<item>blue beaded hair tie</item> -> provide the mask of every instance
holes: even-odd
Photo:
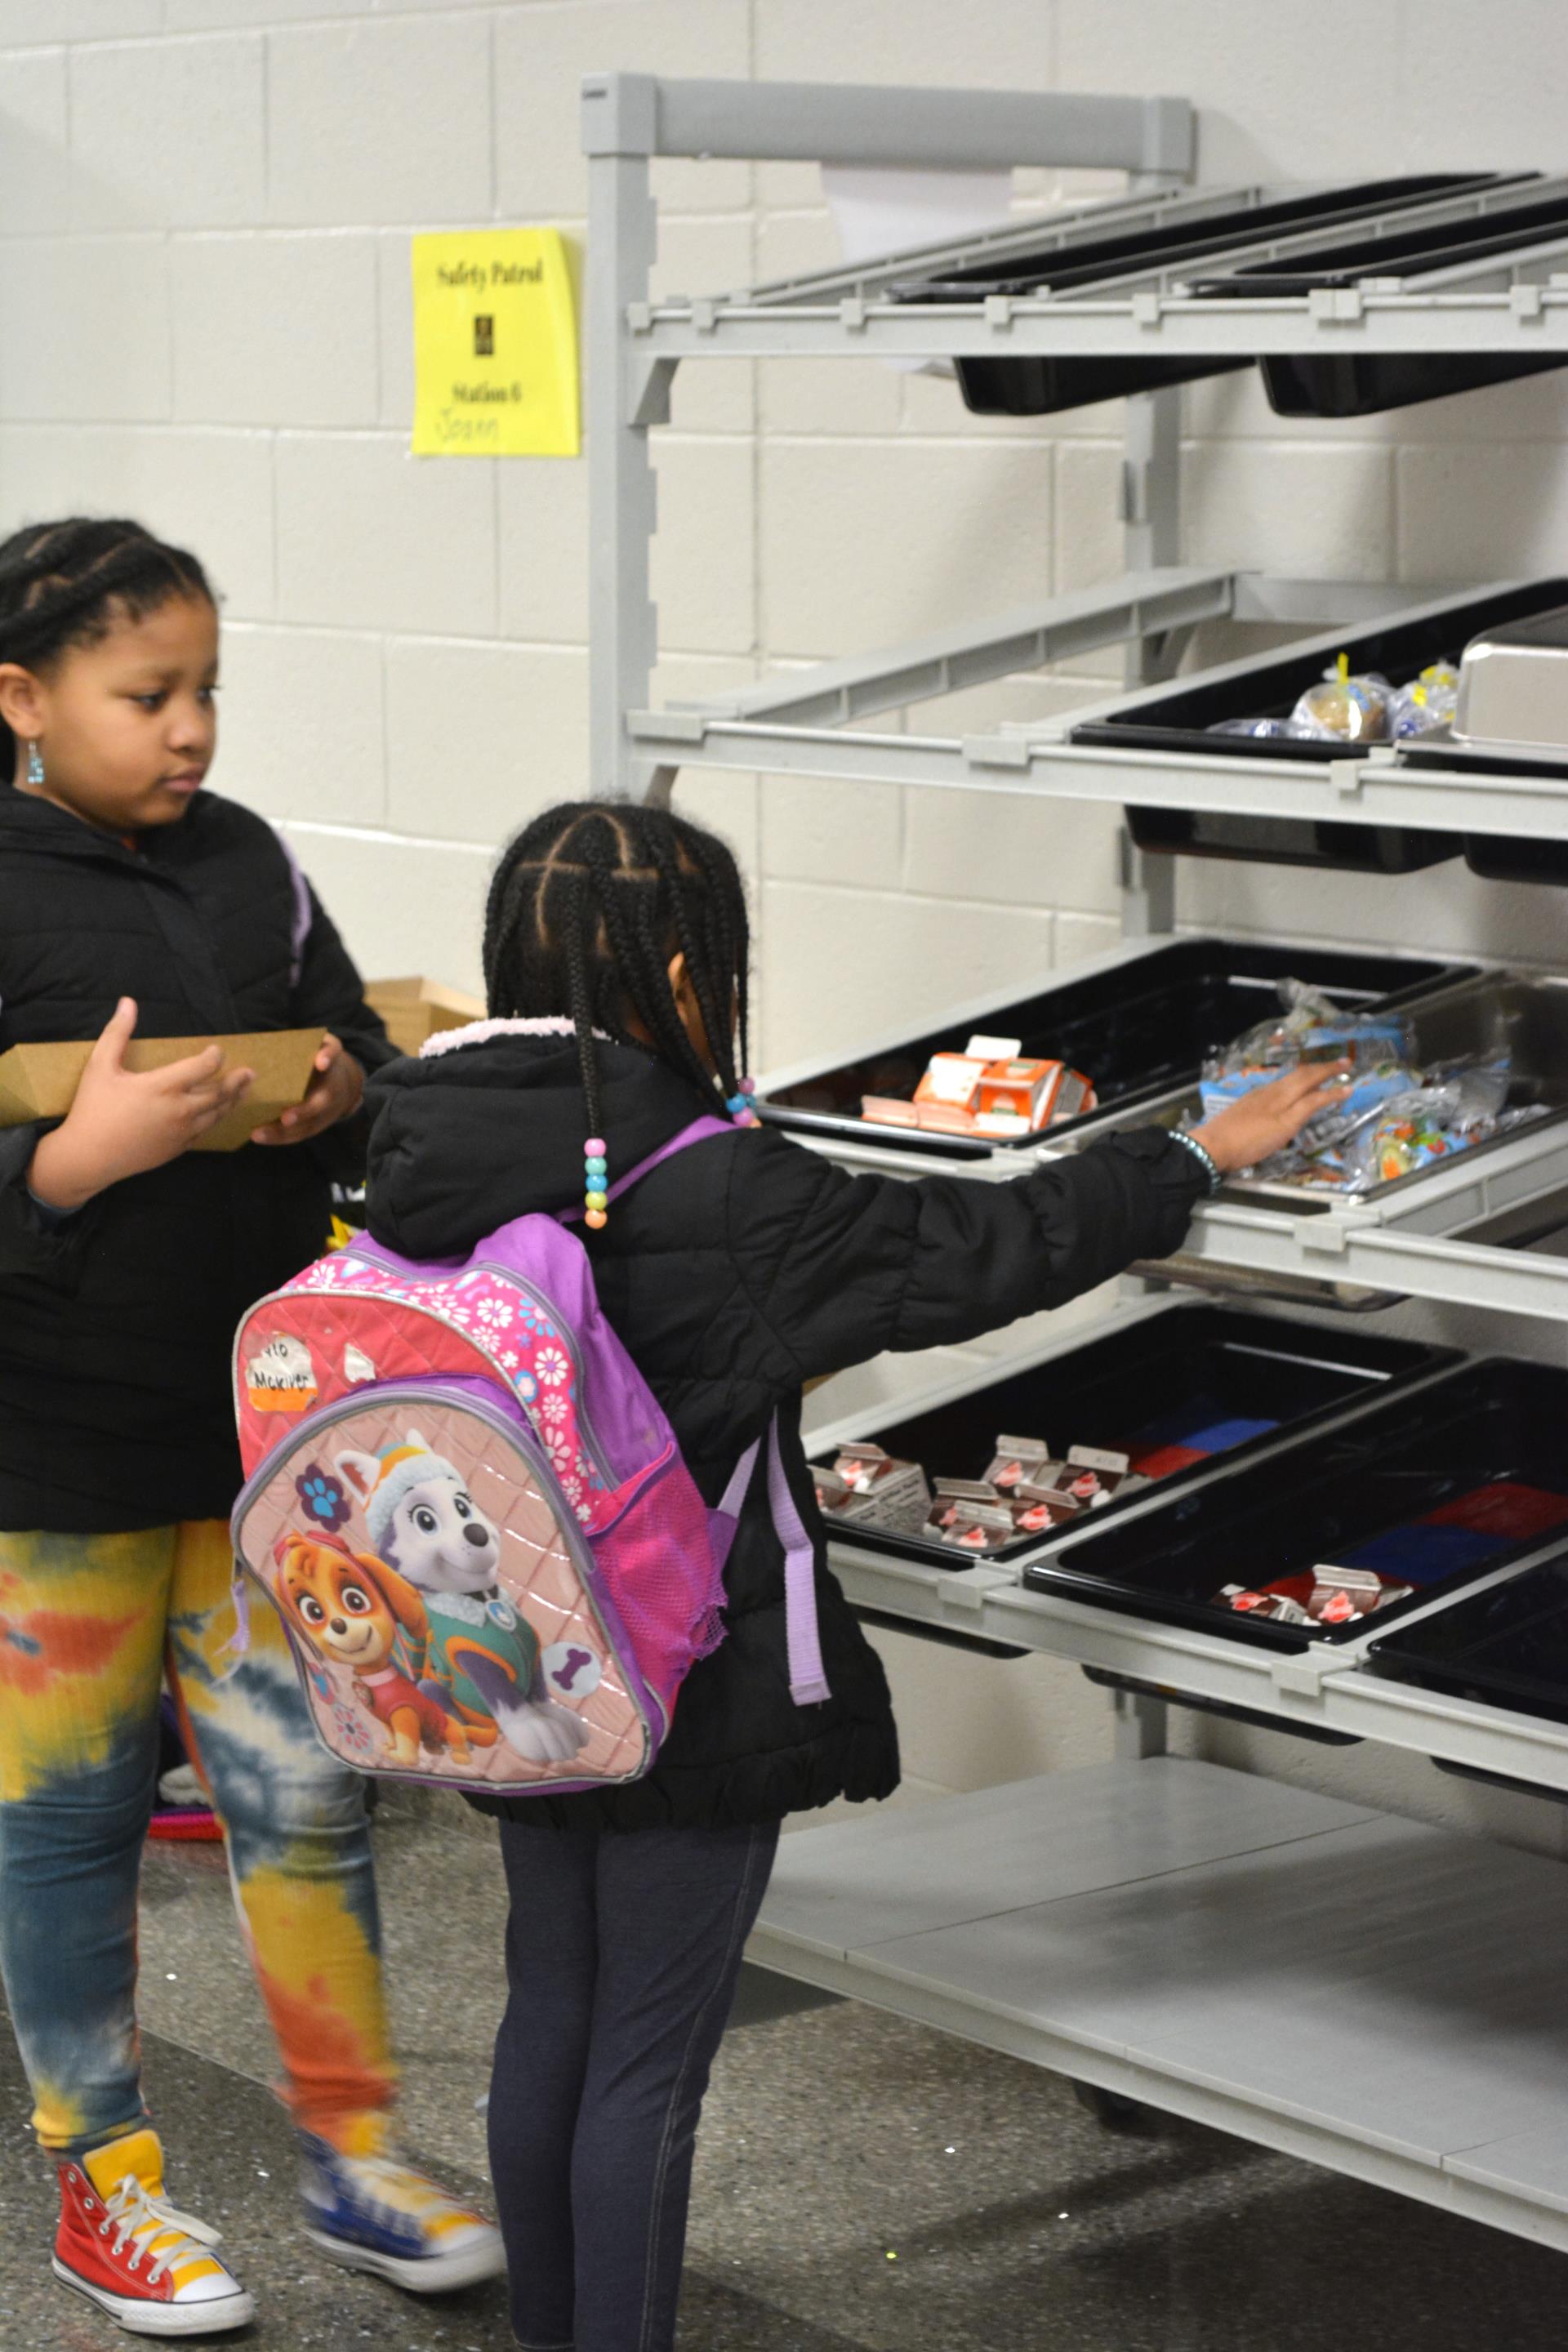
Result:
[[[737,1093],[725,1099],[725,1108],[739,1126],[758,1127],[761,1123],[752,1106],[752,1097],[755,1092],[755,1080],[744,1076],[740,1079]]]

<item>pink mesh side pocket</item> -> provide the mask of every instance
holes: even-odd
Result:
[[[674,1457],[647,1484],[614,1526],[592,1538],[596,1562],[646,1679],[668,1705],[692,1664],[716,1648],[723,1637],[724,1584],[710,1542],[707,1510],[685,1465]]]

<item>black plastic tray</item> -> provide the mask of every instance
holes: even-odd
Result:
[[[763,1118],[798,1131],[854,1139],[929,1158],[982,1158],[997,1148],[995,1139],[932,1133],[866,1121],[858,1111],[863,1093],[910,1097],[932,1052],[962,1050],[975,1027],[1020,1038],[1023,1053],[1064,1060],[1093,1081],[1102,1108],[1134,1104],[1195,1079],[1205,1054],[1241,1034],[1279,1004],[1277,982],[1287,976],[1308,981],[1350,1010],[1415,1000],[1468,974],[1463,965],[1360,951],[1199,937],[1170,940],[1109,970],[1065,978],[1026,999],[959,1024],[945,1023],[874,1056],[833,1066],[755,1099]],[[1086,1121],[1061,1121],[1049,1131],[1054,1139],[1077,1132]],[[1039,1139],[1032,1136],[1009,1148],[1026,1148]]]
[[[1230,1475],[1223,1471],[1137,1516],[1068,1538],[1024,1573],[1033,1588],[1285,1652],[1355,1639],[1546,1545],[1556,1530],[1516,1505],[1527,1534],[1416,1524],[1485,1487],[1513,1486],[1561,1499],[1563,1529],[1568,1533],[1568,1370],[1490,1358],[1468,1363],[1357,1411],[1327,1433],[1305,1434]],[[1359,1566],[1362,1548],[1386,1538],[1390,1547],[1378,1564],[1392,1574],[1398,1559],[1426,1570],[1412,1598],[1341,1628],[1291,1625],[1234,1612],[1213,1598],[1228,1582],[1256,1589],[1329,1561]]]
[[[1458,173],[1409,176],[1348,184],[1212,215],[1203,223],[1181,222],[1099,238],[1031,257],[1016,255],[955,270],[942,278],[897,281],[890,291],[893,300],[930,305],[974,301],[985,294],[1026,295],[1079,290],[1141,270],[1166,268],[1235,249],[1252,239],[1313,226],[1347,226],[1373,212],[1414,205],[1518,175]],[[955,362],[962,393],[970,410],[985,414],[1047,414],[1241,369],[1253,363],[1250,358],[1145,360],[1057,359],[1044,355],[1010,359],[968,356]]]
[[[1568,842],[1536,837],[1468,834],[1462,838],[1466,864],[1481,878],[1568,887]],[[1488,754],[1449,744],[1416,742],[1405,747],[1402,763],[1408,768],[1463,776],[1482,770],[1492,772],[1504,766],[1546,779],[1568,780],[1568,746],[1558,758],[1536,746]]]
[[[1458,856],[1464,845],[1458,836],[1417,828],[1361,825],[1327,820],[1264,818],[1212,812],[1130,806],[1125,813],[1134,845],[1157,853],[1355,872],[1402,874],[1423,870]]]
[[[1374,1669],[1391,1678],[1449,1695],[1568,1722],[1568,1548],[1567,1544],[1551,1557],[1499,1584],[1373,1642],[1367,1656]]]
[[[1128,750],[1194,751],[1206,759],[1241,757],[1292,764],[1322,765],[1347,753],[1342,742],[1235,736],[1208,732],[1219,721],[1242,718],[1288,717],[1302,692],[1318,681],[1325,666],[1322,656],[1285,648],[1264,656],[1239,676],[1199,677],[1138,698],[1120,713],[1083,722],[1070,730],[1071,742]],[[1482,846],[1479,838],[1419,830],[1128,807],[1129,830],[1142,847],[1174,853],[1392,873],[1414,871],[1463,853],[1506,859],[1509,844]],[[1342,642],[1352,673],[1381,671],[1397,687],[1438,659],[1458,663],[1468,640],[1486,629],[1568,603],[1568,579],[1552,578],[1479,595],[1417,620],[1393,618],[1371,629],[1347,631]],[[1436,766],[1457,764],[1456,756],[1436,746],[1407,751],[1405,759]],[[1564,879],[1547,858],[1533,878]],[[1487,869],[1504,878],[1521,878],[1499,864]]]
[[[1062,1454],[1073,1444],[1142,1454],[1163,1488],[1188,1486],[1220,1460],[1238,1460],[1273,1443],[1281,1429],[1312,1424],[1374,1389],[1379,1392],[1455,1359],[1442,1351],[1359,1329],[1350,1332],[1206,1304],[1181,1305],[1087,1340],[1083,1346],[921,1413],[860,1433],[898,1458],[921,1462],[930,1477],[984,1478],[1000,1433],[1044,1437]],[[829,1518],[833,1539],[959,1570],[1061,1540],[1070,1530],[1019,1536],[997,1552],[976,1555],[940,1542]],[[1096,1525],[1122,1507],[1114,1496],[1092,1514]],[[1218,1441],[1198,1448],[1181,1443],[1180,1431]],[[1141,1486],[1126,1498],[1129,1503],[1152,1490]]]
[[[1472,222],[1419,228],[1374,238],[1349,238],[1317,252],[1258,262],[1194,286],[1194,293],[1212,298],[1264,294],[1300,297],[1321,289],[1349,288],[1369,275],[1394,277],[1417,288],[1423,276],[1558,236],[1568,236],[1568,197],[1476,216]],[[1395,353],[1265,356],[1259,362],[1269,404],[1283,415],[1351,417],[1373,414],[1546,372],[1568,363],[1565,353],[1531,357],[1481,352],[1471,354]]]

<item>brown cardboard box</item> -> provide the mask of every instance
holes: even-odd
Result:
[[[246,1098],[193,1147],[197,1150],[224,1151],[242,1149],[254,1132],[300,1103],[310,1087],[313,1063],[327,1033],[316,1029],[174,1040],[132,1038],[125,1052],[125,1066],[134,1073],[161,1068],[197,1054],[215,1043],[224,1047],[226,1068],[252,1068],[256,1078]],[[19,1045],[0,1056],[0,1129],[63,1118],[69,1109],[94,1045],[88,1042]]]
[[[366,1000],[384,1022],[393,1043],[403,1055],[416,1055],[428,1038],[440,1031],[484,1019],[487,1010],[482,1001],[427,979],[406,977],[372,982],[365,990]]]

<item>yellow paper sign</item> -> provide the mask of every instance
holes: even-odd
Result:
[[[576,456],[580,447],[578,369],[574,307],[568,254],[561,232],[550,228],[419,234],[412,241],[416,398],[412,447],[415,454]]]

